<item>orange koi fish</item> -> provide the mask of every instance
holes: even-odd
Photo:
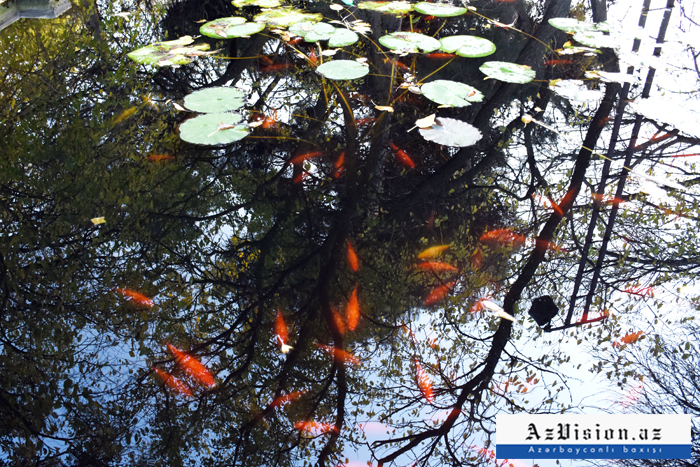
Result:
[[[216,384],[214,379],[205,367],[196,359],[186,354],[170,344],[167,344],[167,348],[173,355],[178,366],[200,384],[212,388]]]
[[[269,408],[275,408],[288,403],[292,402],[300,397],[306,393],[306,391],[300,391],[296,392],[292,392],[288,394],[280,396],[275,399],[270,403]]]
[[[178,393],[184,395],[188,397],[192,397],[192,394],[190,390],[182,381],[166,372],[159,369],[155,367],[150,367],[166,386]]]
[[[397,60],[392,60],[388,58],[383,59],[384,64],[385,63],[394,66],[400,70],[407,72],[411,72],[411,68]]]
[[[328,353],[334,358],[336,362],[341,364],[350,363],[354,365],[359,365],[360,361],[357,357],[346,351],[329,346],[318,343],[316,343],[317,346]]]
[[[436,288],[425,298],[424,303],[427,306],[433,305],[443,299],[449,292],[453,288],[457,281],[453,281],[446,284],[440,286]]]
[[[288,345],[288,330],[280,310],[277,310],[276,320],[275,325],[275,334],[277,339],[280,344],[282,353],[287,353],[293,348]]]
[[[432,15],[428,15],[423,17],[424,21],[429,22],[435,19],[436,17]]]
[[[442,262],[425,262],[417,264],[418,268],[429,270],[435,273],[444,272],[458,272],[459,269],[449,264]]]
[[[152,307],[155,303],[150,299],[142,294],[128,289],[124,289],[116,288],[115,291],[120,293],[126,297],[130,301],[141,306],[148,307]]]
[[[348,248],[347,253],[347,258],[351,268],[354,272],[358,272],[359,268],[358,258],[350,241],[348,241],[347,244]]]
[[[262,73],[274,73],[284,71],[289,69],[293,67],[295,65],[291,63],[277,63],[279,64],[274,64],[261,68],[260,71]]]
[[[152,162],[156,162],[174,160],[176,156],[170,155],[153,154],[148,156],[147,155],[147,159]]]
[[[313,152],[309,152],[299,155],[296,156],[290,160],[290,164],[296,165],[300,164],[309,159],[315,158],[323,155],[323,151],[311,151]]]
[[[563,60],[554,59],[550,60],[547,60],[543,63],[547,66],[565,65],[569,65],[575,63],[574,61],[570,60]]]
[[[543,196],[533,193],[532,196],[533,198],[541,203],[546,204],[544,205],[549,204],[552,208],[559,216],[563,217],[563,212],[561,208],[548,197],[547,196]]]
[[[278,117],[277,114],[277,110],[275,110],[272,116],[264,118],[262,125],[261,125],[263,129],[267,129],[276,128],[277,126]]]
[[[333,319],[334,324],[340,334],[344,334],[345,330],[345,325],[339,313],[335,308],[331,306],[331,311]]]
[[[346,310],[346,318],[347,326],[349,330],[354,331],[359,323],[360,314],[359,307],[359,303],[357,297],[357,285],[356,285],[349,300]]]
[[[652,287],[646,287],[636,286],[634,287],[628,287],[622,290],[623,292],[634,295],[637,295],[641,297],[654,297],[654,292]]]
[[[313,48],[312,48],[308,56],[310,62],[312,66],[316,66],[318,62],[318,57]]]
[[[630,344],[636,342],[644,333],[643,331],[639,331],[635,333],[630,333],[626,335],[618,341],[612,344],[614,348],[618,348],[622,346],[623,345]]]
[[[302,171],[304,172],[301,172],[294,177],[292,181],[294,184],[298,184],[302,182],[309,174],[310,173],[306,171]]]
[[[268,56],[264,55],[260,55],[262,56],[259,56],[259,60],[268,66],[272,66],[274,63],[272,59]]]
[[[358,119],[356,120],[356,124],[359,126],[365,125],[370,123],[374,123],[377,119],[374,117],[370,117],[368,118],[364,118]]]
[[[287,42],[287,45],[296,45],[303,41],[303,38],[301,37],[297,37],[293,39],[292,39]]]
[[[391,141],[389,141],[389,145],[394,153],[397,159],[404,165],[411,169],[415,167],[415,164],[408,154],[404,151],[400,149]]]
[[[627,202],[628,200],[623,199],[616,197],[601,194],[593,193],[591,195],[592,199],[602,204],[611,204],[617,207],[621,203]]]
[[[307,434],[311,434],[320,435],[329,433],[333,432],[338,433],[338,429],[332,424],[328,423],[324,423],[309,421],[301,421],[294,424],[294,428]]]
[[[442,60],[447,59],[451,59],[456,58],[456,55],[451,53],[447,53],[435,52],[434,53],[430,53],[424,56],[431,59],[440,59]]]
[[[419,359],[414,359],[416,370],[416,380],[419,388],[428,403],[432,403],[434,397],[433,392],[432,385],[427,375],[422,368],[418,360]]]
[[[491,242],[499,243],[507,245],[519,246],[523,246],[527,240],[524,236],[514,233],[508,229],[499,229],[484,233],[479,240],[486,243]]]
[[[440,255],[443,252],[450,248],[450,245],[440,245],[436,246],[430,247],[418,254],[417,258],[422,259],[433,258]]]
[[[344,162],[345,153],[343,150],[339,156],[335,163],[334,162],[334,167],[336,170],[333,174],[334,179],[335,178],[339,178],[344,170],[343,166]]]

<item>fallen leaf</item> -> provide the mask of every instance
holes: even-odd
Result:
[[[422,128],[428,128],[432,127],[435,123],[435,118],[436,116],[437,115],[433,114],[421,119],[417,119],[415,123],[417,127]]]

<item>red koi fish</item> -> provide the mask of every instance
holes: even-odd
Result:
[[[613,206],[617,206],[620,204],[629,201],[624,199],[616,197],[601,194],[593,193],[591,196],[593,200],[594,200],[602,204],[612,204]]]
[[[424,303],[427,306],[433,305],[443,299],[449,292],[453,288],[457,281],[453,281],[446,284],[440,286],[436,288],[425,298]]]
[[[443,252],[450,248],[450,245],[440,245],[436,246],[430,247],[418,254],[417,258],[422,259],[433,258],[440,255]]]
[[[120,293],[126,297],[130,301],[141,306],[148,307],[152,307],[155,303],[150,299],[142,294],[128,289],[124,289],[116,288],[115,291]]]
[[[359,268],[359,265],[358,258],[350,241],[348,241],[347,244],[348,249],[347,250],[347,256],[348,262],[351,268],[354,272],[358,272]]]
[[[215,381],[211,374],[207,370],[198,360],[186,354],[170,344],[167,344],[167,348],[173,355],[178,366],[200,384],[211,388],[215,386]]]
[[[357,296],[357,287],[356,285],[349,300],[346,310],[346,318],[347,326],[349,330],[354,331],[358,325],[360,316],[359,304]]]
[[[292,181],[294,184],[298,184],[302,182],[309,174],[310,173],[306,171],[302,171],[304,172],[301,172],[294,177]]]
[[[287,45],[297,45],[304,40],[303,39],[302,37],[297,37],[293,39],[292,39],[287,42]]]
[[[408,154],[404,151],[398,148],[394,143],[390,141],[389,144],[394,153],[396,157],[402,164],[411,169],[415,168],[415,164]]]
[[[277,63],[279,64],[274,64],[261,68],[260,71],[262,73],[275,73],[287,70],[295,66],[291,63]]]
[[[543,196],[533,193],[532,197],[536,200],[543,204],[549,204],[555,212],[556,213],[561,217],[564,215],[562,209],[548,197],[547,196]]]
[[[424,21],[429,22],[435,19],[436,17],[432,15],[428,15],[423,17]]]
[[[298,155],[296,156],[290,160],[290,164],[297,165],[302,163],[307,160],[318,157],[323,155],[323,151],[313,151]]]
[[[574,64],[575,62],[571,60],[565,60],[553,59],[551,60],[547,60],[543,63],[547,66],[566,65]]]
[[[340,314],[338,310],[331,306],[331,311],[333,319],[334,324],[336,328],[340,334],[344,334],[345,330],[345,325]]]
[[[458,272],[459,269],[449,264],[442,262],[424,262],[417,264],[417,268],[418,267],[422,269],[429,270],[435,273],[444,272]]]
[[[277,126],[278,117],[277,114],[277,110],[275,110],[272,116],[264,118],[262,125],[261,125],[263,129],[267,129],[276,128]]]
[[[307,434],[314,435],[319,436],[317,435],[327,434],[333,432],[338,433],[338,429],[333,424],[316,422],[310,421],[301,421],[294,424],[294,428]]]
[[[280,310],[277,310],[276,320],[275,325],[275,334],[277,339],[280,344],[282,353],[287,353],[293,348],[288,345],[288,330]]]
[[[337,170],[333,173],[333,177],[337,179],[341,176],[344,169],[343,165],[344,163],[345,152],[343,150],[339,156],[334,165],[334,168]]]
[[[166,372],[159,369],[155,367],[150,367],[166,386],[178,393],[184,395],[188,397],[192,397],[192,394],[190,390],[182,381]]]
[[[260,57],[259,55],[259,60],[263,63],[268,66],[272,66],[274,64],[273,60],[269,57],[265,55],[261,55]]]
[[[364,118],[358,119],[356,120],[356,124],[359,126],[365,125],[370,123],[374,123],[377,119],[375,117],[371,117],[369,118]]]
[[[626,335],[618,341],[613,343],[613,348],[618,348],[624,345],[633,343],[637,341],[644,333],[643,331],[639,331],[635,333],[630,333]]]
[[[173,160],[175,159],[175,156],[171,155],[152,154],[152,155],[147,156],[147,159],[152,162],[157,162]]]
[[[394,66],[400,70],[407,72],[411,72],[411,68],[397,60],[395,61],[388,58],[383,59],[384,64],[385,63]]]
[[[360,360],[349,352],[329,346],[318,343],[316,343],[317,346],[326,352],[333,357],[336,362],[343,364],[350,363],[354,365],[360,365]]]
[[[451,59],[456,58],[456,55],[451,53],[447,53],[435,52],[434,53],[430,53],[424,56],[431,59],[441,59],[439,60]]]
[[[636,295],[642,297],[654,297],[654,292],[652,287],[645,287],[637,286],[635,287],[628,287],[622,290],[624,292],[629,294]]]
[[[317,66],[318,62],[318,57],[314,49],[311,49],[308,56],[310,64],[313,66]]]
[[[422,368],[418,360],[419,359],[414,359],[416,370],[416,381],[419,388],[428,403],[432,403],[434,397],[432,385],[427,375]]]
[[[269,408],[275,408],[286,404],[292,402],[302,396],[307,392],[305,391],[300,391],[296,392],[292,392],[288,394],[280,396],[275,399],[270,403]]]
[[[527,239],[524,236],[514,233],[508,229],[499,229],[484,233],[479,240],[485,243],[498,243],[506,245],[511,245],[520,247],[524,245]]]

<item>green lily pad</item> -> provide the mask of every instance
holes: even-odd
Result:
[[[590,47],[611,48],[616,48],[620,44],[612,36],[603,34],[602,32],[594,31],[581,31],[574,34],[573,39],[580,43]]]
[[[486,74],[488,78],[493,78],[502,81],[512,83],[518,83],[523,84],[532,81],[535,77],[536,73],[528,67],[509,62],[489,61],[491,62],[486,62],[479,68],[482,73]]]
[[[366,76],[369,72],[369,66],[366,65],[353,60],[335,60],[322,64],[317,68],[317,72],[328,79],[337,80],[346,80],[357,79]]]
[[[418,52],[419,50],[426,53],[432,52],[440,47],[440,42],[436,39],[422,34],[407,32],[396,32],[380,37],[379,39],[379,43],[390,49],[402,52]]]
[[[388,2],[376,1],[365,1],[367,2],[358,3],[358,8],[374,11],[387,14],[404,14],[413,11],[413,5],[411,3],[403,1],[392,1]]]
[[[432,101],[442,105],[457,107],[464,107],[470,105],[471,102],[481,102],[484,98],[483,94],[476,89],[468,85],[458,82],[447,80],[437,80],[424,84],[421,88],[423,95]]]
[[[182,123],[179,128],[180,134],[180,138],[193,144],[206,145],[222,145],[237,141],[248,135],[248,128],[246,124],[237,125],[233,128],[220,130],[221,126],[235,125],[243,119],[241,115],[226,112],[224,113],[210,113],[197,116]]]
[[[427,15],[431,15],[437,17],[452,17],[462,15],[468,11],[467,8],[459,7],[449,4],[443,4],[424,2],[419,2],[414,7],[415,11]]]
[[[335,32],[336,28],[331,24],[307,21],[303,22],[295,23],[289,27],[289,32],[298,36],[304,37],[307,42],[328,41]]]
[[[218,113],[241,108],[244,104],[245,93],[237,89],[229,87],[212,87],[210,88],[202,89],[185,96],[184,100],[184,104],[187,109],[198,112],[207,113]]]
[[[440,39],[440,50],[450,53],[455,53],[460,56],[465,57],[475,58],[487,56],[492,54],[496,51],[496,47],[494,43],[486,39],[475,36],[460,35],[456,36],[450,36]]]
[[[552,18],[548,21],[550,25],[556,28],[571,34],[582,31],[590,30],[595,28],[595,25],[592,23],[584,22],[577,20],[573,18],[566,18],[562,17],[560,18]]]
[[[221,18],[203,25],[200,29],[200,33],[206,36],[217,39],[227,39],[251,35],[262,31],[265,27],[265,23],[246,23],[245,18],[235,17],[229,18]]]
[[[473,145],[481,139],[482,135],[480,131],[475,127],[465,122],[459,120],[447,118],[436,118],[436,123],[431,127],[419,130],[420,134],[427,140],[441,145],[455,147],[464,147]]]
[[[280,6],[281,2],[278,0],[233,0],[232,3],[235,7],[241,8],[247,6],[257,6],[263,8],[275,8]]]
[[[128,57],[139,63],[157,66],[163,66],[184,65],[192,62],[196,56],[203,55],[203,51],[209,50],[209,44],[204,44],[188,47],[194,40],[191,36],[184,36],[176,40],[154,43],[142,48],[129,53]]]
[[[355,32],[345,28],[337,28],[330,38],[328,44],[329,47],[334,48],[342,47],[351,45],[355,43],[359,40],[359,36]]]
[[[323,15],[319,13],[309,13],[290,7],[264,11],[253,18],[253,21],[259,22],[281,27],[287,27],[293,24],[307,21],[310,22],[318,22],[323,19]]]

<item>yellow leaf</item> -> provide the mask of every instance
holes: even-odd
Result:
[[[92,218],[91,221],[94,225],[97,225],[106,223],[106,221],[104,217],[95,217],[97,218]]]
[[[436,114],[432,114],[427,117],[420,119],[419,119],[415,122],[417,127],[422,128],[427,128],[431,127],[435,124],[435,120]]]

